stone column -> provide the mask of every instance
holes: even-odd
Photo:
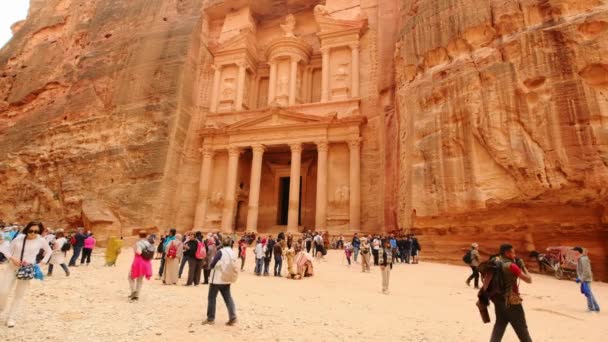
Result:
[[[349,215],[350,223],[349,221],[350,230],[356,231],[360,230],[360,213],[361,209],[360,190],[360,139],[356,139],[348,142],[350,153],[350,178],[349,176],[350,184],[349,211]]]
[[[301,161],[302,146],[301,143],[295,143],[290,145],[291,153],[290,187],[288,217],[288,223],[287,232],[297,232],[299,224],[299,204]]]
[[[327,166],[328,146],[328,142],[322,141],[316,143],[318,152],[317,169],[316,203],[315,228],[317,230],[325,230],[327,225],[326,223],[327,217]]]
[[[257,144],[252,146],[253,155],[251,171],[251,176],[249,197],[249,201],[246,231],[257,231],[257,227],[259,208],[260,185],[261,179],[262,163],[264,150],[264,146],[260,144]]]
[[[321,49],[322,53],[322,79],[321,98],[321,102],[328,102],[329,96],[329,91],[330,59],[330,49],[326,47]]]
[[[210,109],[211,112],[217,112],[217,108],[219,93],[220,82],[221,72],[221,66],[213,65],[214,73],[213,85],[211,98]]]
[[[231,233],[233,229],[234,212],[235,204],[235,198],[237,175],[240,149],[235,147],[230,147],[228,150],[228,166],[226,182],[222,215],[221,226],[222,233]]]
[[[212,175],[212,171],[214,154],[214,150],[209,147],[204,147],[202,151],[203,157],[200,175],[199,186],[199,192],[194,224],[194,228],[201,230],[205,229],[207,206],[208,208],[209,186]]]
[[[352,83],[351,98],[355,98],[359,97],[359,88],[360,84],[359,78],[360,74],[359,63],[359,44],[354,44],[350,46],[351,50],[351,60],[352,64],[351,79]]]
[[[277,70],[277,66],[276,62],[272,61],[271,60],[270,64],[269,83],[268,98],[268,102],[269,106],[275,99],[276,93],[276,86]]]
[[[291,59],[290,77],[289,96],[289,105],[292,106],[296,104],[297,79],[298,59],[299,58],[293,57]]]
[[[236,103],[235,110],[240,112],[243,108],[244,93],[246,74],[246,65],[243,63],[239,63],[238,66],[237,93],[236,98]]]

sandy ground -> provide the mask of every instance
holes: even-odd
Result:
[[[206,307],[207,287],[164,286],[158,279],[145,282],[139,303],[128,303],[127,298],[129,291],[126,279],[132,256],[131,251],[124,250],[115,268],[104,268],[102,256],[95,254],[92,266],[74,268],[71,277],[66,278],[59,267],[54,275],[43,282],[32,281],[26,304],[20,315],[20,324],[12,330],[0,325],[0,341],[44,340],[49,341],[160,341],[197,338],[206,341],[478,341],[488,341],[492,324],[483,325],[475,306],[476,292],[463,283],[469,270],[465,267],[423,263],[418,265],[396,265],[391,274],[390,295],[380,293],[381,280],[379,270],[374,268],[370,274],[362,274],[358,265],[346,266],[342,253],[330,251],[325,262],[316,263],[316,277],[299,281],[270,277],[255,277],[252,271],[254,267],[250,252],[246,268],[233,288],[239,322],[234,328],[223,325],[227,318],[227,311],[219,295],[215,326],[201,326]],[[548,276],[535,275],[533,285],[523,284],[524,304],[531,333],[534,341],[604,341],[608,332],[608,310],[598,314],[586,312],[586,302],[574,282],[560,281]],[[593,288],[601,307],[608,308],[608,284],[595,283]],[[518,341],[509,327],[503,341]],[[3,323],[6,317],[3,313],[0,317]],[[153,267],[158,271],[158,260]]]

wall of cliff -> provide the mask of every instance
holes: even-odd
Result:
[[[177,195],[184,186],[176,175],[191,163],[196,150],[192,136],[196,125],[192,114],[198,105],[198,79],[204,75],[210,56],[202,41],[202,0],[102,0],[94,1],[51,0],[43,2],[33,0],[28,19],[14,26],[15,36],[0,52],[0,214],[0,218],[22,222],[38,218],[52,226],[74,226],[94,222],[107,226],[108,217],[118,221],[111,224],[116,233],[121,229],[129,230],[144,225],[162,227],[172,222],[178,206]]]
[[[402,0],[401,4],[400,35],[395,55],[396,71],[396,101],[398,130],[391,153],[398,158],[399,223],[423,235],[425,258],[460,262],[462,248],[476,240],[484,253],[493,253],[501,242],[512,242],[524,254],[533,249],[541,251],[552,245],[580,245],[589,248],[598,276],[608,280],[608,264],[602,258],[608,251],[607,189],[608,181],[608,53],[608,8],[603,0]]]

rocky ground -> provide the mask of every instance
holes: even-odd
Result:
[[[103,268],[103,257],[95,253],[92,266],[75,268],[67,279],[59,269],[43,282],[32,281],[25,308],[20,315],[18,326],[12,329],[0,326],[1,341],[45,340],[50,341],[159,341],[201,338],[205,341],[393,341],[484,341],[489,339],[491,325],[482,325],[475,304],[475,291],[463,284],[468,272],[464,267],[425,263],[417,265],[396,265],[391,275],[391,295],[380,294],[380,272],[374,268],[371,274],[361,274],[358,265],[346,266],[342,253],[330,252],[327,261],[316,264],[316,277],[296,282],[274,277],[258,278],[253,275],[253,260],[250,253],[246,269],[233,289],[239,321],[236,327],[226,327],[227,313],[222,300],[218,298],[217,325],[200,326],[206,307],[207,287],[163,286],[159,280],[146,281],[139,303],[128,303],[127,270],[131,261],[131,251],[124,250],[115,268]],[[559,281],[550,277],[535,275],[533,285],[522,285],[525,307],[532,336],[536,341],[602,341],[608,333],[608,317],[606,313],[594,314],[586,312],[585,300],[573,282]],[[594,283],[594,289],[600,305],[608,303],[608,283]],[[504,342],[517,341],[513,332],[508,330]],[[3,323],[6,317],[3,313],[0,317]]]

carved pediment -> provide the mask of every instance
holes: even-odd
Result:
[[[333,18],[325,6],[321,5],[317,5],[314,10],[315,19],[317,23],[320,35],[333,33],[345,31],[356,31],[360,34],[363,32],[361,32],[367,25],[367,19],[363,18],[354,20],[342,19]]]
[[[226,127],[227,131],[267,128],[287,127],[300,125],[313,124],[329,124],[335,117],[323,117],[287,111],[280,109],[271,109],[254,118],[242,120]]]

